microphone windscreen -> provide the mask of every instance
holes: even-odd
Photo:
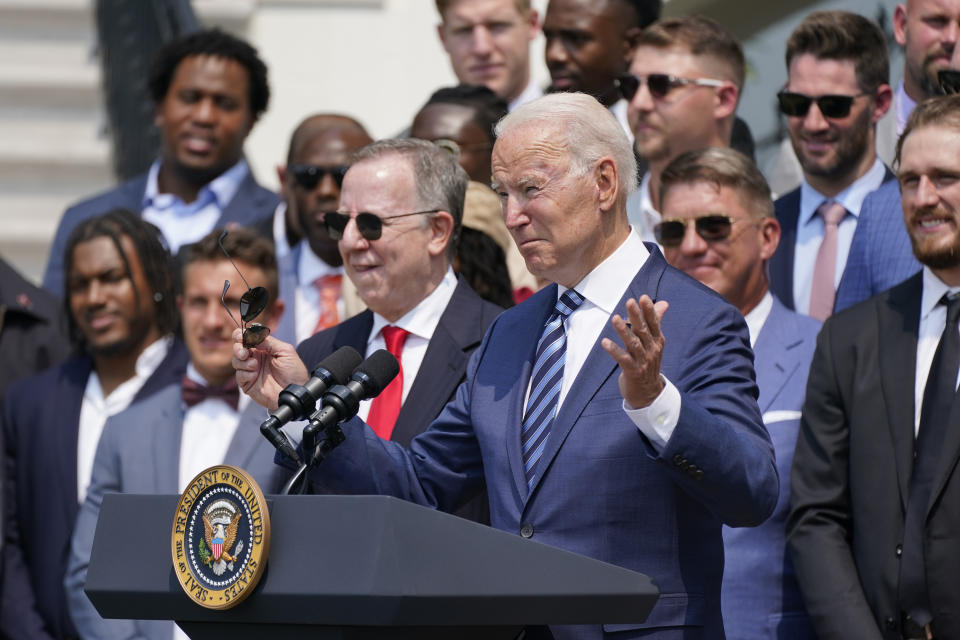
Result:
[[[396,358],[389,351],[381,349],[376,351],[363,362],[358,369],[367,375],[371,383],[376,386],[376,390],[371,390],[371,396],[379,394],[393,379],[399,372],[400,366]]]
[[[362,356],[355,349],[350,346],[343,346],[335,351],[319,363],[318,368],[326,369],[333,377],[335,384],[344,384],[349,380],[352,373],[362,363]]]

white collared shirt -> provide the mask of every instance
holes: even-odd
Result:
[[[901,79],[894,96],[894,108],[897,120],[897,136],[901,135],[905,127],[910,114],[916,106],[916,102],[906,93],[903,80]]]
[[[609,107],[609,111],[614,115],[616,119],[623,129],[627,137],[632,144],[634,140],[634,136],[629,124],[627,117],[627,110],[628,102],[622,98]]]
[[[395,322],[389,322],[382,316],[375,313],[365,355],[368,356],[378,349],[386,349],[386,344],[381,331],[385,326],[392,325],[410,332],[403,346],[401,361],[403,376],[403,387],[400,406],[405,402],[420,367],[433,334],[456,289],[457,279],[452,269],[448,268],[447,272],[436,288],[415,307]],[[366,422],[368,416],[371,400],[362,401],[357,415]]]
[[[834,197],[828,198],[818,192],[805,180],[801,183],[800,202],[794,258],[793,282],[794,302],[798,313],[809,314],[813,275],[818,252],[825,232],[824,220],[815,213],[821,204],[829,200],[842,204],[848,213],[838,226],[837,249],[834,278],[834,289],[838,286],[846,264],[850,247],[864,198],[882,184],[887,169],[877,157],[869,171]]]
[[[923,266],[922,292],[917,347],[915,379],[915,436],[919,430],[924,391],[936,350],[946,323],[946,307],[938,303],[946,292],[952,296],[960,293],[960,287],[949,287],[932,272],[929,267]]]
[[[136,360],[134,376],[117,386],[108,396],[104,396],[97,371],[93,370],[88,378],[81,404],[77,446],[77,486],[79,503],[83,504],[90,482],[95,454],[106,420],[127,408],[147,380],[156,370],[166,356],[173,341],[172,336],[165,336],[146,347]]]
[[[508,104],[508,112],[522,105],[537,99],[543,95],[543,90],[536,84],[532,76],[523,92]]]
[[[296,266],[298,283],[295,294],[295,307],[296,339],[298,344],[312,335],[321,314],[320,301],[320,292],[313,283],[318,278],[330,275],[339,275],[346,279],[345,271],[342,266],[336,267],[330,265],[317,256],[312,250],[307,239],[302,239],[299,245],[299,258]],[[342,295],[338,299],[337,308],[339,318],[343,319],[345,311]]]
[[[656,243],[654,228],[662,219],[661,213],[654,208],[650,192],[651,175],[649,171],[644,174],[638,189],[627,198],[627,212],[629,222],[638,233],[643,241]]]
[[[747,325],[749,336],[751,349],[755,346],[758,337],[773,307],[773,297],[768,289],[760,302],[743,317]]]
[[[287,206],[285,201],[281,200],[275,208],[272,220],[272,236],[274,240],[275,255],[278,262],[287,255],[289,254],[292,249],[289,244],[287,236],[286,214]]]
[[[191,407],[185,407],[180,444],[178,482],[178,492],[182,492],[197,474],[208,467],[224,463],[226,453],[235,434],[241,414],[249,402],[250,398],[241,392],[237,410],[220,398],[209,398]],[[208,382],[199,374],[191,361],[187,367],[186,375],[193,381],[206,386]]]
[[[142,217],[159,228],[167,242],[171,253],[176,254],[182,246],[196,242],[213,230],[224,209],[234,197],[241,184],[249,173],[249,167],[243,159],[199,190],[196,201],[186,204],[178,197],[169,193],[159,193],[158,178],[161,162],[158,158],[150,167],[142,207]]]

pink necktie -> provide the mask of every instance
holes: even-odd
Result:
[[[824,235],[817,254],[813,275],[809,311],[809,315],[822,321],[831,315],[836,293],[834,285],[837,255],[838,226],[848,211],[837,202],[827,201],[818,208],[816,213],[823,218],[825,227]]]
[[[401,408],[403,385],[403,371],[401,366],[399,373],[372,402],[368,416],[367,422],[379,437],[389,440]],[[398,362],[403,362],[401,358],[403,347],[409,332],[398,327],[392,326],[385,326],[381,331],[385,341],[387,350],[396,357]]]
[[[339,318],[337,305],[340,295],[342,279],[342,275],[328,275],[316,279],[313,284],[317,288],[319,295],[319,306],[320,312],[316,326],[314,327],[313,334],[325,329],[334,326],[339,323]]]

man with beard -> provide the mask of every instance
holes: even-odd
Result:
[[[62,216],[52,247],[42,286],[56,295],[63,295],[64,248],[71,231],[82,221],[118,207],[136,212],[159,228],[173,254],[182,246],[197,241],[212,230],[233,223],[249,226],[270,215],[279,201],[277,195],[257,184],[243,156],[243,143],[259,118],[265,112],[269,99],[266,67],[250,44],[216,29],[200,31],[169,42],[156,53],[147,79],[155,107],[155,123],[161,134],[161,154],[147,172],[107,192],[71,206]]]
[[[901,223],[900,194],[897,183],[891,181],[880,187],[864,201],[857,229],[852,240],[846,272],[838,290],[835,309],[840,310],[872,296],[893,286],[920,270],[921,266],[914,257],[908,235]],[[894,15],[894,33],[899,43],[904,47],[905,61],[902,80],[895,93],[892,108],[896,117],[896,134],[900,134],[915,102],[941,93],[937,77],[939,70],[956,66],[956,44],[960,34],[960,0],[912,0],[897,6]]]
[[[902,194],[903,221],[923,271],[885,292],[827,319],[820,334],[810,373],[792,474],[792,506],[787,525],[789,544],[808,609],[820,638],[960,638],[960,473],[956,470],[960,449],[960,429],[956,390],[960,353],[957,321],[960,314],[960,113],[960,95],[923,101],[912,113],[899,144],[898,180]]]
[[[782,227],[782,242],[770,262],[771,289],[788,308],[824,320],[832,312],[836,289],[842,276],[861,205],[866,195],[894,176],[876,156],[875,143],[876,122],[889,110],[893,92],[888,84],[889,66],[886,44],[882,32],[872,21],[844,10],[811,13],[788,38],[786,52],[788,82],[778,97],[781,112],[786,116],[790,138],[804,173],[801,186],[775,201],[776,215]]]
[[[87,491],[100,435],[107,418],[125,409],[132,401],[149,396],[182,376],[187,362],[185,347],[171,335],[177,325],[172,264],[157,228],[128,211],[117,210],[82,222],[69,236],[65,255],[67,294],[65,304],[70,336],[80,355],[41,373],[18,381],[9,387],[3,406],[6,478],[4,568],[0,590],[0,636],[20,639],[71,638],[77,636],[68,613],[63,584],[73,524]]]
[[[373,140],[360,123],[346,116],[329,114],[317,114],[307,118],[299,124],[292,135],[286,165],[278,170],[283,200],[277,212],[288,225],[295,220],[304,237],[287,254],[279,258],[280,298],[288,305],[274,334],[281,339],[297,343],[362,311],[364,306],[351,282],[345,276],[342,258],[335,240],[330,237],[324,225],[324,213],[338,210],[342,182],[349,165],[349,155]]]
[[[639,187],[627,200],[628,219],[644,240],[655,241],[653,229],[660,222],[659,203],[659,175],[672,159],[684,152],[709,147],[729,147],[740,90],[744,80],[745,64],[742,49],[735,39],[717,23],[707,18],[692,16],[664,19],[649,26],[638,35],[629,71],[619,79],[619,91],[628,102],[627,113],[634,140],[635,152],[649,165]]]

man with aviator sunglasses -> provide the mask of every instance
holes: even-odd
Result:
[[[836,291],[845,268],[860,209],[867,195],[895,176],[876,155],[876,124],[890,107],[893,92],[887,82],[889,71],[887,45],[879,26],[863,16],[843,11],[823,11],[810,14],[790,35],[786,49],[788,81],[778,96],[780,110],[786,117],[790,138],[804,175],[801,186],[775,201],[776,215],[783,231],[780,246],[770,262],[771,289],[788,308],[824,321],[833,311]]]

